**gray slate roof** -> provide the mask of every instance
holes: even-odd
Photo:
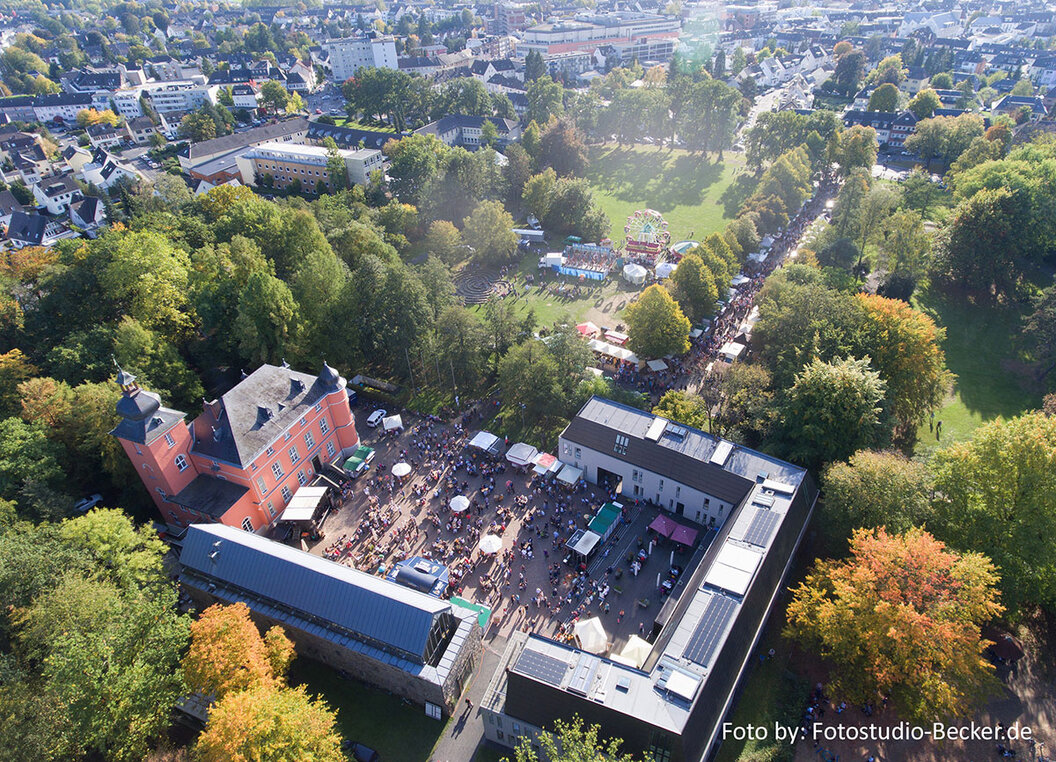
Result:
[[[328,393],[326,385],[316,376],[281,367],[266,364],[257,369],[216,401],[205,405],[203,414],[194,423],[194,453],[246,467],[282,434],[292,426]],[[270,414],[270,419],[264,412],[265,407]]]
[[[241,132],[216,138],[198,143],[190,144],[186,154],[192,161],[202,157],[236,150],[249,145],[263,142],[288,135],[307,130],[308,122],[305,117],[299,117],[272,124],[267,124]]]
[[[239,529],[218,524],[189,526],[180,558],[184,576],[189,570],[224,582],[247,592],[333,624],[356,634],[369,642],[387,646],[422,662],[430,632],[437,617],[452,610],[451,603]],[[215,549],[216,557],[208,557]]]

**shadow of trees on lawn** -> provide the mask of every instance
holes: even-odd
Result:
[[[726,164],[709,161],[700,156],[681,153],[675,154],[668,150],[636,150],[629,148],[601,149],[591,160],[585,176],[591,184],[622,201],[637,202],[644,200],[651,206],[662,212],[680,205],[691,206],[700,204],[706,196],[708,189],[721,179]]]

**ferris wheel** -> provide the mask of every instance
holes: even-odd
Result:
[[[628,218],[624,229],[627,245],[631,247],[644,245],[666,247],[669,243],[671,238],[668,229],[668,224],[659,212],[649,209],[634,211]]]

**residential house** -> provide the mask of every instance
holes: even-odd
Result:
[[[51,122],[61,122],[72,123],[76,121],[77,114],[82,110],[93,107],[92,95],[85,93],[58,93],[56,94],[36,96],[33,103],[33,109],[36,121],[44,123]]]
[[[14,211],[11,216],[7,229],[6,238],[14,248],[22,248],[26,246],[50,246],[59,240],[77,237],[76,233],[65,226],[62,222],[36,212]]]
[[[52,177],[40,184],[34,184],[31,189],[35,200],[38,205],[46,207],[48,212],[55,217],[65,214],[72,202],[83,197],[81,189],[72,175],[67,174]]]
[[[72,203],[69,208],[70,220],[73,224],[86,231],[95,231],[107,220],[104,203],[97,197],[87,197]]]
[[[8,188],[0,192],[0,226],[5,228],[9,226],[13,214],[17,212],[26,212],[26,207],[18,201]]]
[[[144,145],[149,143],[152,136],[157,133],[157,129],[152,121],[146,116],[135,118],[127,122],[126,127],[133,142],[138,145]]]
[[[1003,98],[992,107],[993,114],[1003,114],[1014,115],[1024,108],[1030,109],[1031,121],[1038,121],[1048,114],[1041,97],[1018,96],[1008,95]]]
[[[114,126],[106,122],[88,126],[86,131],[90,144],[95,148],[111,149],[124,143],[130,139],[130,135],[127,129],[123,126]]]

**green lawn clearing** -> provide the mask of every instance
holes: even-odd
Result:
[[[385,762],[421,762],[428,759],[431,751],[445,726],[443,722],[426,717],[424,710],[407,702],[396,696],[354,680],[341,679],[335,670],[307,659],[296,659],[292,666],[289,683],[293,685],[305,684],[309,693],[321,696],[338,714],[338,727],[343,738],[360,742],[376,750]]]
[[[962,296],[949,296],[933,290],[923,290],[914,299],[915,306],[927,313],[947,332],[944,348],[948,367],[957,376],[953,390],[941,409],[935,412],[935,421],[942,421],[941,442],[937,440],[927,421],[919,428],[916,452],[921,453],[950,442],[967,438],[976,427],[999,416],[1009,418],[1040,406],[1042,394],[1034,382],[1030,368],[1021,363],[1015,347],[1024,315],[1016,306],[994,306],[971,304]]]
[[[612,221],[611,236],[614,241],[622,238],[627,217],[635,210],[649,208],[660,212],[668,223],[673,242],[690,238],[697,240],[721,228],[727,219],[720,198],[735,177],[744,171],[744,154],[727,152],[722,163],[716,163],[714,157],[704,158],[684,150],[649,146],[620,147],[606,144],[588,148],[588,168],[585,174],[597,201]]]

